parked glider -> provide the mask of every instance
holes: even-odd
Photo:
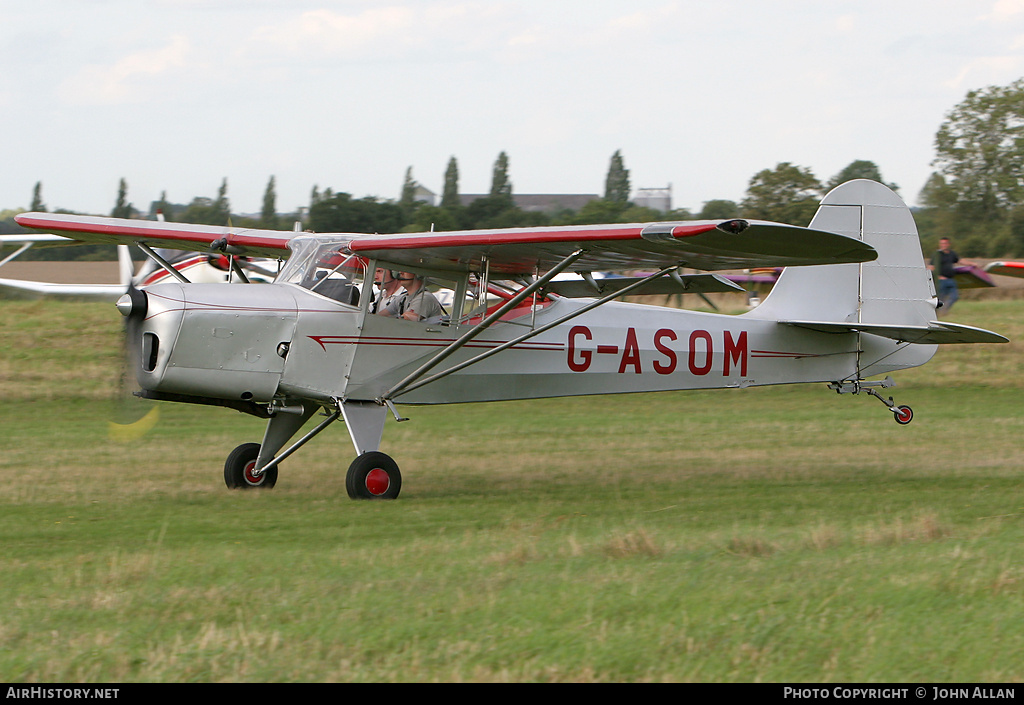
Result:
[[[274,486],[281,462],[338,418],[346,422],[356,453],[345,480],[352,498],[395,498],[403,483],[397,463],[379,450],[387,413],[402,421],[395,406],[816,382],[840,393],[866,393],[881,400],[900,423],[909,423],[913,412],[876,392],[892,381],[866,379],[928,362],[939,344],[1007,342],[1005,337],[982,329],[935,320],[936,298],[911,212],[891,190],[875,182],[856,180],[827,194],[809,228],[742,220],[532,228],[388,235],[310,234],[32,213],[16,216],[21,225],[94,242],[125,243],[288,259],[273,284],[258,286],[165,282],[125,295],[116,306],[128,319],[142,395],[152,399],[226,406],[268,419],[262,442],[242,444],[229,455],[223,472],[228,487]],[[787,267],[762,305],[738,317],[614,301],[619,296],[670,286],[680,293],[732,286],[714,274],[680,275],[680,268],[719,271],[756,267]],[[423,275],[456,295],[444,318],[418,322],[370,313],[372,275],[378,267]],[[656,270],[610,291],[587,272]],[[589,287],[569,292],[555,276],[578,271]],[[282,451],[292,438],[322,408],[327,418]],[[507,291],[499,304],[487,306],[493,283]]]

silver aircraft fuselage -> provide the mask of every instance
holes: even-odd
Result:
[[[824,333],[790,326],[777,321],[611,301],[437,381],[398,395],[398,403],[425,404],[489,401],[598,394],[735,387],[856,379],[923,364],[934,354],[934,345],[901,346],[895,341],[852,333]],[[156,392],[262,403],[292,399],[328,402],[335,400],[380,400],[404,378],[472,327],[467,324],[431,324],[377,316],[361,307],[343,304],[293,284],[194,284],[164,283],[148,288],[148,312],[139,329],[142,353],[137,376],[142,388]],[[440,372],[586,306],[588,299],[555,298],[544,306],[493,325],[438,366]]]

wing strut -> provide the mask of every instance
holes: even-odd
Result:
[[[138,247],[148,256],[152,259],[176,279],[180,282],[186,284],[190,283],[188,279],[148,245],[142,242],[137,242]]]
[[[443,371],[414,383],[408,378],[383,397],[385,403],[394,397],[414,390],[481,361],[587,312],[617,297],[622,296],[650,281],[666,274],[676,269],[678,265],[673,265],[643,278],[624,288],[613,292],[581,308],[527,333],[513,340],[509,341]]]
[[[411,384],[441,362],[487,329],[505,314],[547,283],[585,254],[585,250],[579,249],[563,259],[544,275],[529,285],[520,290],[517,294],[503,304],[494,312],[459,338],[454,341],[392,388],[381,397],[382,402],[390,399],[402,392]]]

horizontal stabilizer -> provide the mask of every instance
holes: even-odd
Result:
[[[665,295],[695,293],[743,292],[743,288],[719,275],[713,274],[702,274],[698,275],[684,275],[679,278],[661,277],[630,291],[629,295]],[[549,283],[544,290],[567,298],[578,298],[604,296],[626,288],[640,279],[632,277],[606,277],[589,281],[581,279],[556,280]]]
[[[829,333],[866,333],[892,339],[901,342],[920,344],[1000,343],[1009,342],[1006,337],[990,331],[960,324],[932,321],[926,326],[804,321],[779,321],[784,324]]]

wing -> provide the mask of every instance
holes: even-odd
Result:
[[[200,251],[207,251],[213,247],[237,254],[255,254],[278,258],[288,255],[287,244],[298,233],[291,231],[262,230],[219,226],[197,225],[167,222],[43,213],[24,213],[15,216],[16,223],[24,227],[56,234],[81,242],[121,244],[145,243],[155,247]]]
[[[995,261],[985,266],[985,272],[993,274],[1016,277],[1024,277],[1024,262],[1012,261]]]
[[[24,280],[17,280],[0,278],[0,289],[17,298],[75,299],[114,302],[125,293],[127,287],[117,284],[65,284]]]
[[[12,235],[0,235],[0,250],[5,246],[13,246],[19,248],[0,259],[0,267],[14,259],[32,247],[44,247],[65,246],[81,244],[60,236],[51,234],[16,234]]]
[[[119,284],[70,284],[0,278],[0,290],[16,298],[45,298],[87,300],[115,302],[126,292],[132,279],[133,265],[127,246],[122,245],[118,248],[119,274]],[[14,243],[23,246],[17,252],[0,262],[0,266],[35,244],[41,244],[45,247],[79,245],[83,243],[47,233],[46,235],[10,236],[0,236],[0,244]]]
[[[705,270],[743,269],[755,266],[784,266],[862,262],[876,259],[876,250],[858,240],[843,235],[769,222],[733,220],[463,231],[406,235],[322,234],[326,237],[351,237],[348,247],[352,253],[400,266],[457,272],[480,271],[488,260],[492,272],[512,275],[546,271],[580,248],[586,252],[570,269],[577,271],[617,271],[682,266]],[[302,233],[27,212],[14,218],[23,227],[45,230],[78,240],[127,244],[140,241],[154,246],[200,251],[212,247],[237,254],[259,254],[275,257],[287,256],[289,240]]]
[[[466,231],[387,236],[357,236],[348,244],[354,254],[395,264],[439,270],[481,271],[484,260],[490,261],[491,271],[521,275],[549,269],[579,248],[587,253],[569,269],[576,271],[618,271],[660,268],[676,265],[705,270],[743,269],[755,266],[782,266],[863,262],[878,258],[874,249],[856,239],[837,234],[769,222],[734,220],[730,221],[704,221]]]
[[[0,246],[21,246],[26,245],[38,247],[71,246],[83,244],[58,235],[41,233],[35,234],[24,234],[0,235]]]
[[[963,289],[993,287],[996,286],[987,272],[976,266],[972,265],[964,265],[955,268],[955,279],[959,288]]]

